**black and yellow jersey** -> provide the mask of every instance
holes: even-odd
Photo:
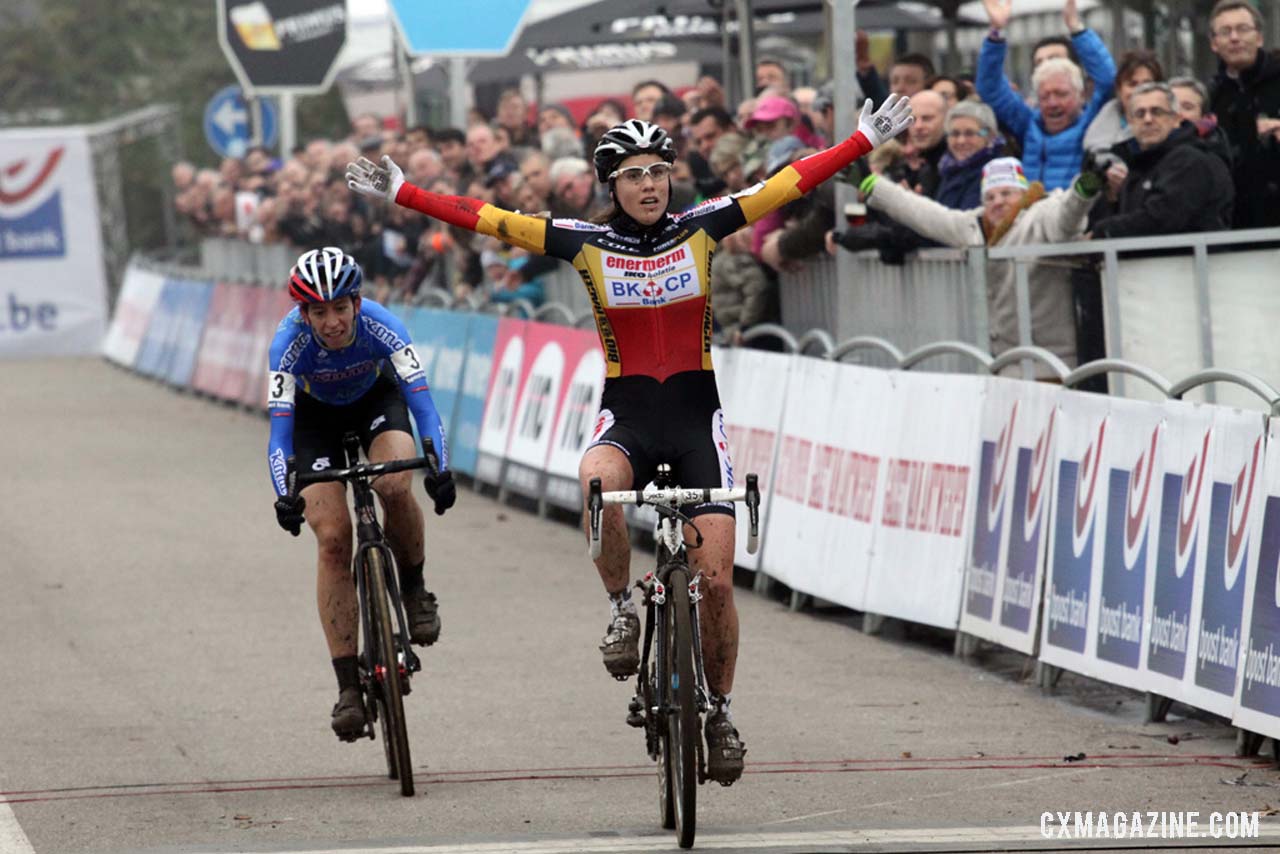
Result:
[[[688,371],[711,371],[712,315],[710,281],[711,261],[718,241],[802,195],[872,148],[862,133],[856,133],[845,142],[792,163],[771,178],[737,194],[708,200],[642,229],[626,215],[603,225],[568,219],[550,219],[509,212],[476,199],[435,194],[405,183],[396,196],[396,203],[534,252],[559,258],[573,265],[588,290],[606,362],[606,377],[649,376],[661,382],[675,374]]]

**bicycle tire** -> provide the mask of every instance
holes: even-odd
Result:
[[[386,585],[385,564],[381,553],[376,549],[370,549],[366,556],[367,592],[372,612],[372,624],[375,637],[370,639],[370,646],[376,653],[375,657],[384,669],[384,676],[377,688],[376,702],[382,707],[383,732],[388,761],[389,776],[400,781],[401,795],[411,797],[414,793],[414,783],[404,710],[400,671],[395,642],[395,621],[391,618],[390,600]]]
[[[666,740],[675,816],[675,827],[679,847],[692,848],[696,829],[697,759],[697,742],[700,737],[695,690],[694,651],[692,645],[691,615],[692,611],[688,588],[689,580],[687,567],[678,566],[669,573],[667,583],[667,639],[673,707],[668,715]]]
[[[656,724],[660,729],[657,740],[657,754],[659,797],[659,815],[662,828],[669,830],[676,828],[675,808],[671,772],[666,745],[666,730],[665,721],[657,721]],[[651,652],[647,686],[648,690],[645,699],[646,710],[656,702],[659,680],[663,677],[658,672],[656,648],[666,637],[665,628],[659,627],[652,640],[654,648]]]

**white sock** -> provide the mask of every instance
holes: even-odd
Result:
[[[636,607],[634,603],[631,599],[631,592],[630,588],[625,588],[620,594],[608,594],[611,610],[611,617],[616,615],[621,612],[626,611],[636,614]]]
[[[732,714],[730,707],[732,692],[721,695],[713,693],[712,700],[717,709],[723,712],[727,720],[732,720]]]

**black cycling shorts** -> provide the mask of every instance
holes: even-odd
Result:
[[[384,375],[378,378],[368,392],[355,402],[342,406],[326,404],[301,391],[297,394],[294,417],[294,452],[299,472],[321,471],[327,468],[341,468],[346,464],[342,440],[347,432],[357,433],[366,455],[374,438],[383,432],[398,430],[414,435],[408,409],[400,390],[395,383]]]
[[[714,372],[700,370],[677,373],[662,383],[649,376],[633,375],[606,380],[592,441],[588,448],[605,445],[617,448],[627,456],[633,469],[633,489],[642,489],[653,479],[658,463],[670,463],[675,485],[686,488],[731,488],[734,484],[734,474]],[[734,503],[726,502],[692,505],[681,510],[690,517],[711,513],[734,516]]]

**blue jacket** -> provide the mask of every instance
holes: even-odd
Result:
[[[1029,107],[1011,87],[1003,71],[1007,47],[1005,40],[984,39],[979,58],[976,80],[977,93],[993,110],[998,120],[1018,137],[1023,147],[1022,162],[1028,181],[1041,181],[1047,190],[1068,187],[1080,169],[1083,155],[1083,138],[1086,130],[1103,105],[1112,97],[1116,68],[1107,48],[1095,32],[1086,29],[1071,38],[1086,75],[1093,80],[1094,93],[1075,123],[1057,134],[1047,135],[1039,111]]]
[[[969,210],[982,206],[981,182],[983,167],[993,159],[1003,155],[1003,139],[996,136],[996,141],[963,161],[956,161],[949,152],[942,157],[939,166],[940,182],[933,198],[948,209]]]

